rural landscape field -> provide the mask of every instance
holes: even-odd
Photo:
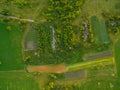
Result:
[[[120,0],[0,0],[0,90],[120,90]]]

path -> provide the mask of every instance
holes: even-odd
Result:
[[[67,70],[65,65],[58,65],[52,66],[48,65],[45,65],[41,66],[28,66],[27,68],[28,72],[45,72],[58,73],[66,72]]]
[[[27,19],[23,19],[13,16],[8,16],[0,14],[0,17],[4,17],[12,19],[21,20],[33,23],[34,21],[35,20]]]

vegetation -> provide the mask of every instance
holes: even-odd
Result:
[[[92,25],[92,29],[94,33],[96,43],[100,43],[107,44],[110,42],[108,38],[108,34],[107,33],[106,28],[102,21],[99,20],[96,16],[92,16],[91,19]]]
[[[120,19],[119,15],[113,16],[114,15],[110,15],[106,16],[105,14],[106,18],[107,18],[106,24],[109,32],[113,34],[114,35],[115,35],[119,34],[120,30]]]
[[[120,61],[120,39],[116,42],[115,47],[115,53],[114,51],[115,55],[115,59],[117,70],[118,77],[120,77],[120,67],[119,69],[120,64],[119,59]]]
[[[28,18],[36,20],[38,23],[40,20],[44,20],[43,19],[41,15],[41,12],[43,8],[47,5],[48,1],[49,0],[33,0],[35,1],[31,0],[4,0],[0,1],[0,14],[8,15],[11,16],[11,15],[14,16],[21,18],[25,18],[30,19]]]
[[[118,38],[120,38],[120,0],[1,0],[0,3],[0,90],[46,90],[90,90],[88,89],[95,90],[119,90],[120,78],[119,61],[120,57],[119,53],[120,53],[119,47],[120,45]],[[101,55],[96,53],[98,53],[108,50],[113,54],[113,46],[115,42],[114,51],[114,57],[112,56],[96,58],[95,60],[88,59],[84,59],[84,56],[93,55],[94,58]],[[68,72],[61,73],[55,72],[58,68],[52,69],[48,65],[54,66],[52,67],[56,66],[60,64],[66,65]],[[46,73],[41,72],[39,68],[37,72],[37,70],[32,65],[39,66],[44,65],[48,67],[42,68]],[[28,66],[35,70],[36,71],[32,73],[28,72]],[[46,71],[51,69],[55,73],[47,73]],[[30,21],[32,22],[27,22],[26,20]],[[115,56],[115,62],[113,61]],[[60,67],[61,71],[63,69]],[[118,40],[117,42],[114,41]]]
[[[14,70],[23,69],[24,63],[23,64],[22,51],[21,53],[22,49],[21,51],[22,47],[21,43],[22,41],[22,32],[20,32],[19,27],[18,25],[12,25],[8,23],[2,22],[0,22],[0,29],[1,27],[0,34],[0,54],[1,52],[0,57],[0,59],[2,63],[0,66],[0,70],[4,71],[5,70]],[[11,29],[11,31],[9,31],[8,27],[12,28]]]
[[[54,64],[65,63],[67,64],[72,63],[81,62],[82,54],[79,52],[82,52],[81,44],[76,39],[76,34],[72,24],[73,20],[81,13],[81,9],[80,9],[83,3],[83,0],[70,1],[66,0],[67,1],[60,1],[50,0],[48,6],[44,12],[42,13],[43,17],[45,17],[47,21],[46,22],[35,25],[35,30],[37,30],[38,34],[38,48],[37,52],[39,55],[34,63],[34,60],[36,59],[33,58],[26,61],[26,63],[33,64]],[[55,34],[56,44],[55,42],[56,47],[56,51],[54,52],[53,53],[52,46],[52,40],[53,36],[52,35],[52,31],[51,27],[53,27],[55,30]],[[26,51],[26,55],[29,56],[29,53],[28,55]],[[66,52],[71,51],[68,53]],[[63,8],[64,6],[64,10]],[[33,55],[32,57],[34,57]],[[74,8],[75,7],[77,8]]]
[[[23,72],[0,72],[0,89],[3,90],[8,90],[6,89],[11,90],[22,90],[20,89],[25,90],[39,90],[37,83],[35,82],[33,78],[29,75],[27,75]]]

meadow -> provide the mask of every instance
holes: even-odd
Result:
[[[2,22],[0,22],[0,29],[1,27],[0,32],[0,59],[1,63],[0,67],[0,71],[13,70],[17,70],[22,69],[24,68],[22,54],[22,34],[19,29],[20,27],[17,25],[12,25],[8,23]],[[10,30],[7,29],[10,28]]]
[[[92,78],[90,79],[85,83],[81,85],[79,90],[119,90],[120,88],[119,83],[120,85],[120,79],[118,78],[111,78],[105,77],[107,78],[93,78],[95,79]]]
[[[115,53],[114,51],[115,55],[115,59],[117,70],[118,77],[120,77],[120,39],[116,41],[118,42],[115,43]]]
[[[39,90],[37,83],[34,81],[34,78],[33,80],[31,76],[26,74],[23,72],[0,72],[0,90]]]
[[[103,21],[99,20],[100,19],[95,16],[93,16],[91,17],[92,29],[93,33],[95,37],[93,38],[95,38],[95,42],[98,43],[108,44],[110,41],[108,37],[108,35],[105,24],[104,25]]]

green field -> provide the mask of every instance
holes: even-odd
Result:
[[[118,14],[119,13],[119,9],[116,8],[116,5],[120,3],[120,0],[85,0],[85,4],[83,6],[83,11],[82,11],[84,16],[85,15],[88,17],[92,17],[90,16],[96,15],[98,17],[103,18],[102,15],[102,13],[109,13],[116,14],[117,13]]]
[[[94,78],[88,78],[84,80],[81,81],[79,78],[77,81],[72,81],[73,82],[75,83],[71,84],[70,85],[71,81],[70,81],[68,82],[65,81],[65,84],[64,81],[61,85],[60,83],[55,84],[54,88],[50,90],[120,90],[120,85],[119,87],[120,83],[120,78],[106,77],[97,78],[93,77]]]
[[[115,47],[115,58],[117,70],[118,75],[120,78],[120,39],[116,42]]]
[[[120,38],[117,42],[119,35],[119,18],[116,17],[120,15],[120,0],[0,0],[0,90],[120,90]],[[61,72],[48,73],[46,69],[51,69],[43,66],[51,65],[52,66],[61,64],[65,65],[65,72]],[[33,72],[29,72],[29,66],[35,66],[40,65],[42,69],[46,70],[46,72],[38,71]],[[107,56],[103,57],[105,55],[104,52],[105,50],[109,50],[112,54],[111,56]],[[27,22],[24,20],[34,20],[34,22]],[[118,34],[113,34],[116,29]],[[113,48],[114,41],[117,41],[114,46]],[[95,57],[95,59],[90,59],[90,57]],[[86,59],[84,59],[84,56],[89,57]],[[110,26],[106,24],[109,22]],[[115,54],[113,55],[113,49]],[[33,69],[36,69],[33,67],[30,71]],[[87,39],[84,38],[87,37]]]
[[[92,16],[91,18],[92,28],[95,40],[96,44],[98,41],[99,43],[108,44],[110,42],[108,36],[106,29],[106,27],[104,23],[95,16]]]
[[[21,45],[22,41],[22,34],[19,29],[20,27],[18,25],[14,25],[8,24],[4,22],[0,22],[0,59],[1,63],[0,67],[0,71],[3,70],[1,71],[6,70],[14,70],[23,69],[23,65],[22,50],[22,43]],[[9,31],[8,32],[7,27],[11,27],[11,31]]]
[[[88,81],[84,84],[81,85],[79,90],[120,90],[120,85],[119,87],[120,83],[120,79],[118,78],[111,78],[105,77],[107,78],[94,78],[93,80],[93,78]]]
[[[95,43],[96,42],[100,42],[100,34],[99,33],[100,29],[99,24],[99,20],[96,16],[92,16],[91,18],[92,30],[94,34]]]
[[[0,90],[39,90],[37,83],[30,77],[32,76],[27,75],[23,72],[0,72]]]
[[[105,44],[111,43],[110,42],[108,35],[108,32],[107,32],[105,23],[102,22],[102,20],[100,20],[100,38],[101,42],[103,42]]]

